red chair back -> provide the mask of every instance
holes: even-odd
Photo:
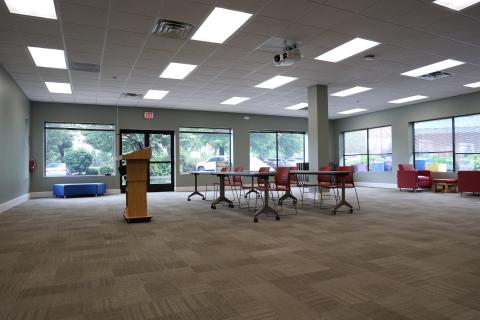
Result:
[[[331,176],[327,175],[317,175],[317,180],[319,184],[331,183],[332,181]],[[319,171],[331,171],[333,170],[332,166],[326,165],[328,166],[321,166],[319,167]]]
[[[238,185],[242,185],[242,177],[240,176],[233,176],[233,183]],[[243,171],[243,167],[236,167],[234,170],[234,172],[241,172]]]
[[[229,184],[230,182],[230,176],[224,176],[224,182],[225,184]],[[220,172],[229,172],[229,168],[227,167],[223,167]]]
[[[350,173],[348,175],[344,177],[344,181],[346,185],[347,184],[354,185],[354,166],[339,166],[338,168],[337,166],[337,171],[345,171]],[[339,180],[338,178],[337,183],[341,182],[341,178],[339,176]]]
[[[264,186],[265,182],[265,179],[260,177],[257,177],[257,184],[260,186]],[[268,172],[270,171],[270,167],[260,167],[259,170],[259,172]]]
[[[294,175],[290,175],[290,184],[293,185],[298,185],[298,178],[296,174],[292,174]],[[299,170],[299,168],[295,166],[293,167],[289,167],[290,171]]]
[[[281,186],[289,188],[290,187],[289,183],[289,179],[290,167],[278,167],[276,170],[275,176],[274,177],[276,187]]]
[[[402,171],[416,171],[415,167],[411,164],[399,164],[398,167],[399,165],[399,170]]]

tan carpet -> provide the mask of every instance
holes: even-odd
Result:
[[[360,320],[365,319],[456,319],[480,319],[480,197],[461,197],[457,194],[412,193],[365,188],[359,190],[362,208],[353,215],[341,213],[334,217],[326,210],[299,207],[299,215],[283,216],[280,222],[268,217],[261,217],[258,224],[252,223],[251,214],[245,210],[222,208],[210,210],[208,202],[195,199],[190,202],[185,201],[186,193],[162,193],[149,196],[150,211],[155,218],[148,224],[126,224],[122,219],[123,195],[89,198],[31,200],[0,215],[0,319],[318,319]]]

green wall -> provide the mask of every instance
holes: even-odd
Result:
[[[103,177],[43,177],[43,154],[44,142],[43,127],[45,122],[101,123],[116,124],[118,129],[163,130],[175,130],[175,158],[179,159],[178,138],[178,127],[211,127],[216,128],[220,127],[233,129],[233,158],[235,166],[249,167],[249,130],[272,129],[298,131],[307,131],[307,118],[299,118],[272,116],[250,115],[250,120],[243,120],[244,114],[163,109],[123,107],[89,105],[45,103],[32,102],[31,113],[31,126],[32,138],[31,153],[38,163],[38,169],[31,179],[31,192],[50,191],[53,183],[91,181],[103,181],[107,183],[108,188],[119,189],[119,176]],[[179,175],[179,162],[176,162],[176,187],[193,186],[193,177],[189,175]],[[143,120],[143,111],[155,111],[155,120]],[[216,181],[214,177],[202,177],[200,183]]]
[[[413,151],[411,123],[417,121],[462,115],[480,113],[480,92],[474,93],[421,103],[405,107],[400,107],[393,109],[365,114],[331,121],[332,136],[334,147],[335,161],[338,162],[343,151],[339,137],[342,132],[361,129],[391,125],[392,127],[392,141],[393,155],[392,172],[361,172],[356,174],[356,181],[382,183],[396,183],[396,171],[399,163],[409,163]],[[449,176],[453,174],[445,174]]]
[[[30,105],[29,101],[2,67],[0,67],[0,146],[1,150],[0,163],[0,204],[29,193],[29,175],[28,171],[29,149],[28,143],[29,137],[29,111]]]

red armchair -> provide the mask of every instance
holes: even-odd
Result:
[[[416,170],[412,164],[399,164],[399,169],[397,172],[397,185],[400,190],[403,188],[411,188],[414,192],[419,188],[431,188],[432,184],[432,178],[431,171],[427,170]]]
[[[458,191],[462,194],[465,192],[480,193],[480,171],[458,171]]]

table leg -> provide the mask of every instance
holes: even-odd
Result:
[[[264,182],[264,200],[263,207],[255,213],[253,222],[254,220],[255,224],[258,220],[257,216],[261,214],[275,213],[275,218],[276,220],[280,220],[280,218],[277,212],[273,207],[272,209],[269,205],[269,177],[265,175]]]
[[[285,194],[280,197],[278,201],[279,205],[281,206],[284,200],[289,199],[289,198],[292,199],[294,204],[298,203],[297,202],[297,198],[293,195],[291,191],[290,178],[291,175],[289,173],[288,178],[288,184],[289,188],[288,189],[285,193]]]
[[[225,180],[223,175],[219,175],[220,179],[219,187],[220,185],[219,197],[214,201],[213,202],[211,206],[212,209],[216,209],[216,205],[220,203],[224,202],[228,203],[228,207],[231,208],[235,207],[234,206],[233,202],[227,198],[226,199],[225,192]]]
[[[341,176],[341,190],[342,188],[341,195],[341,200],[337,203],[333,209],[333,214],[337,214],[336,213],[338,209],[339,208],[345,205],[346,206],[350,208],[350,213],[353,213],[353,209],[352,205],[348,202],[346,201],[345,196],[345,176]]]
[[[260,193],[256,190],[254,188],[254,178],[252,175],[251,184],[251,189],[249,189],[249,191],[244,194],[244,198],[248,198],[247,197],[250,193],[254,193],[258,195],[260,195]]]
[[[202,193],[198,192],[198,184],[197,182],[198,174],[195,174],[194,172],[195,187],[194,192],[191,193],[187,198],[188,201],[192,201],[191,200],[190,198],[195,195],[198,195],[202,197],[202,200],[205,200],[205,196]]]

